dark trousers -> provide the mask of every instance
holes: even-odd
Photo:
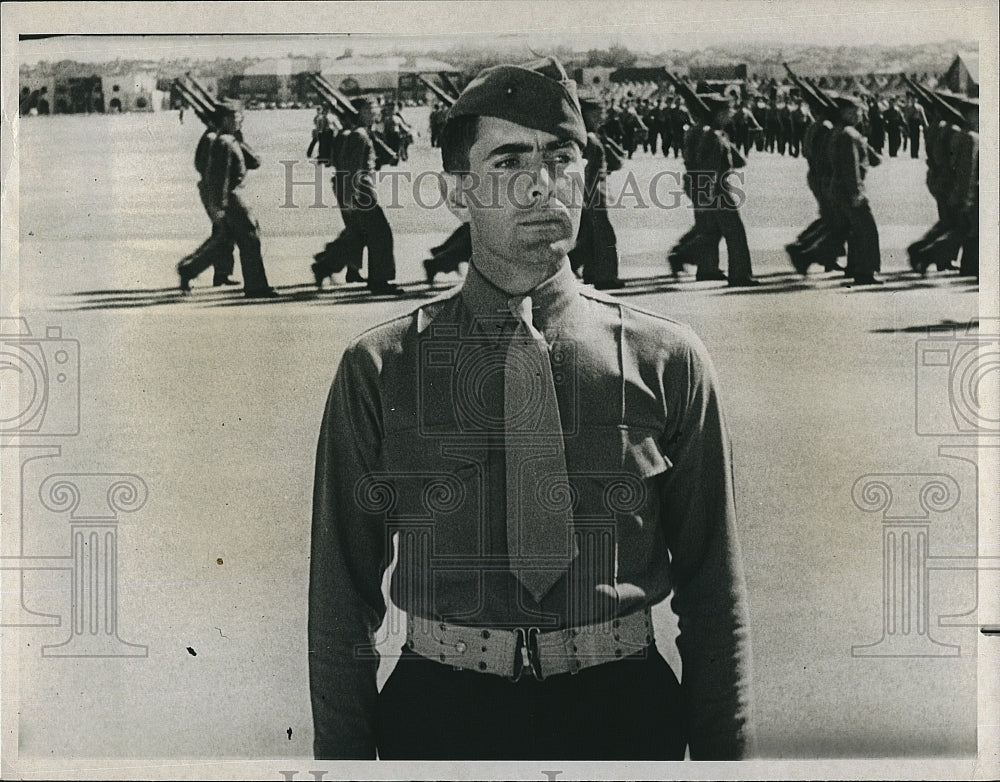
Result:
[[[259,232],[259,224],[238,191],[230,193],[224,217],[214,223],[212,236],[200,247],[179,264],[178,271],[184,278],[191,279],[196,277],[228,252],[231,256],[233,243],[239,250],[245,292],[258,292],[269,287],[262,259]]]
[[[910,123],[908,129],[910,144],[910,151],[911,157],[915,159],[919,157],[920,143],[920,125],[917,123]]]
[[[887,133],[889,153],[890,157],[896,157],[900,147],[902,139],[901,128],[897,125],[890,125],[888,128]]]
[[[616,235],[608,216],[606,206],[603,201],[592,206],[586,205],[582,210],[580,227],[575,247],[569,254],[571,265],[574,270],[583,267],[583,278],[586,284],[611,280],[618,278],[619,261]]]
[[[848,226],[847,255],[847,272],[856,279],[865,279],[871,277],[875,272],[880,271],[880,251],[878,230],[868,202],[864,200],[859,206],[845,206],[843,217]]]
[[[738,210],[722,206],[704,210],[701,221],[702,237],[704,249],[698,262],[698,277],[709,276],[718,270],[720,265],[719,250],[719,242],[725,238],[728,254],[728,275],[730,282],[748,279],[752,276],[751,260],[745,228]]]
[[[577,674],[561,674],[538,682],[528,672],[517,683],[496,675],[460,670],[424,658],[406,649],[378,698],[378,750],[380,759],[530,760],[539,759],[587,760],[683,760],[687,741],[686,715],[677,678],[653,645],[639,654],[584,669]]]
[[[335,240],[327,244],[323,251],[315,256],[317,272],[329,276],[348,267],[360,270],[365,247],[368,251],[369,284],[391,281],[396,274],[393,250],[393,237],[391,228],[380,205],[376,203],[365,207],[341,207],[344,229]]]
[[[431,248],[431,257],[426,263],[428,270],[437,273],[455,272],[459,270],[459,264],[470,261],[472,252],[471,231],[469,223],[462,223],[441,245]]]
[[[232,237],[223,237],[218,234],[220,227],[213,222],[212,233],[196,250],[181,261],[181,266],[188,267],[192,256],[199,257],[199,269],[197,273],[192,275],[185,271],[185,275],[191,280],[210,266],[214,266],[214,280],[218,281],[229,277],[233,272],[235,264],[234,253],[234,245]],[[203,183],[199,181],[198,185],[199,197],[207,215],[212,219],[212,215],[205,195]]]

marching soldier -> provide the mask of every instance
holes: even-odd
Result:
[[[889,98],[888,106],[883,116],[887,134],[889,157],[896,157],[900,148],[902,140],[904,136],[905,120],[897,105],[896,98]]]
[[[961,102],[962,113],[954,112],[955,123],[945,107],[944,116],[926,133],[928,170],[927,185],[937,204],[939,219],[923,237],[908,248],[911,266],[924,275],[932,263],[941,271],[954,269],[954,261],[961,251],[960,276],[979,276],[978,251],[978,106],[970,102]]]
[[[364,251],[367,246],[369,269],[367,287],[374,294],[400,295],[404,291],[390,282],[395,276],[392,230],[378,201],[373,175],[377,168],[376,151],[372,138],[371,126],[373,118],[372,106],[368,99],[361,97],[350,101],[360,117],[358,126],[342,134],[337,146],[336,165],[333,181],[345,229],[317,255],[311,267],[317,288],[322,290],[325,280],[347,267],[347,282],[364,282],[360,272]]]
[[[190,281],[212,264],[219,247],[235,242],[239,249],[244,281],[244,293],[247,298],[274,298],[279,295],[268,283],[262,257],[258,223],[243,193],[243,184],[247,171],[260,167],[259,159],[242,139],[240,131],[243,119],[242,102],[234,100],[225,100],[218,103],[218,135],[211,145],[204,186],[207,208],[219,229],[202,250],[185,259],[178,268],[182,293],[190,290]]]
[[[185,273],[181,273],[181,290],[185,293],[190,292],[190,282],[208,266],[202,266],[205,262],[214,267],[213,286],[238,285],[240,282],[231,277],[235,263],[233,238],[226,231],[221,221],[216,220],[207,200],[205,179],[208,169],[211,150],[218,133],[214,124],[207,126],[197,145],[194,160],[195,168],[199,175],[198,188],[200,200],[212,224],[212,232],[209,238],[192,253],[185,257],[178,265],[178,271],[185,268]],[[256,160],[248,156],[248,167],[256,167]],[[198,259],[196,274],[192,265],[192,258]]]
[[[906,119],[907,125],[911,158],[915,159],[919,158],[921,130],[926,130],[928,122],[925,112],[923,108],[913,95],[910,95],[908,103],[904,111],[904,115]]]
[[[593,284],[596,289],[621,289],[625,284],[618,276],[619,261],[616,236],[607,212],[606,180],[608,174],[621,168],[622,162],[621,157],[608,149],[608,141],[600,137],[599,130],[604,124],[604,106],[596,100],[581,98],[580,102],[584,121],[587,131],[587,143],[583,153],[586,164],[584,179],[584,202],[576,245],[568,254],[574,272],[583,267],[583,282]]]
[[[856,128],[862,117],[862,105],[854,99],[841,99],[841,125],[830,135],[829,148],[831,165],[830,174],[829,193],[837,219],[846,227],[848,240],[847,274],[854,278],[854,285],[876,285],[883,283],[874,276],[880,269],[879,233],[865,191],[864,182],[869,166],[880,160],[870,149],[865,138]]]

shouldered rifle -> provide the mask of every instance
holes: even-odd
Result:
[[[905,84],[915,95],[928,114],[935,118],[958,125],[963,128],[967,126],[963,115],[939,96],[911,79],[905,73],[901,73],[901,77]]]
[[[345,94],[331,84],[320,72],[306,73],[310,84],[331,106],[345,128],[350,129],[356,128],[360,125],[358,112]],[[377,168],[386,164],[395,165],[399,162],[397,153],[391,149],[379,133],[372,130],[370,134],[375,148]]]
[[[455,103],[456,98],[447,92],[423,74],[417,74],[419,80],[427,86],[443,104],[450,108]]]
[[[195,114],[209,130],[217,130],[217,122],[215,114],[216,107],[213,102],[208,104],[201,95],[196,92],[181,78],[174,78],[173,85],[184,101],[191,107]]]
[[[441,71],[437,73],[447,91],[456,99],[462,93],[453,82],[447,72]]]
[[[712,119],[712,112],[697,93],[687,82],[682,80],[669,71],[663,70],[667,79],[675,88],[682,97],[687,105],[690,112],[696,115],[698,120],[705,124],[710,124]]]
[[[818,117],[836,110],[836,103],[831,99],[816,86],[798,77],[786,62],[782,62],[783,66],[792,82],[796,85],[810,109]]]

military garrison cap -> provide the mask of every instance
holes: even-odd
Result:
[[[448,122],[464,116],[490,116],[573,140],[585,147],[586,131],[577,95],[575,82],[569,78],[563,66],[554,57],[547,57],[540,61],[522,66],[502,65],[485,69],[467,85],[448,112]]]

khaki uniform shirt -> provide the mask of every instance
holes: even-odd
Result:
[[[311,689],[318,758],[374,758],[377,672],[374,635],[387,610],[380,585],[392,555],[391,535],[397,534],[398,555],[390,587],[391,600],[412,616],[485,627],[539,626],[542,612],[553,627],[578,626],[629,614],[672,597],[671,606],[679,617],[682,685],[689,708],[692,758],[739,758],[748,742],[750,658],[746,599],[737,536],[729,444],[711,364],[702,344],[687,327],[582,289],[568,266],[531,292],[534,326],[545,335],[553,369],[580,555],[539,603],[508,571],[503,416],[503,358],[514,324],[504,295],[472,266],[460,291],[364,333],[347,348],[331,390],[321,429],[316,469],[311,564],[309,635]]]

